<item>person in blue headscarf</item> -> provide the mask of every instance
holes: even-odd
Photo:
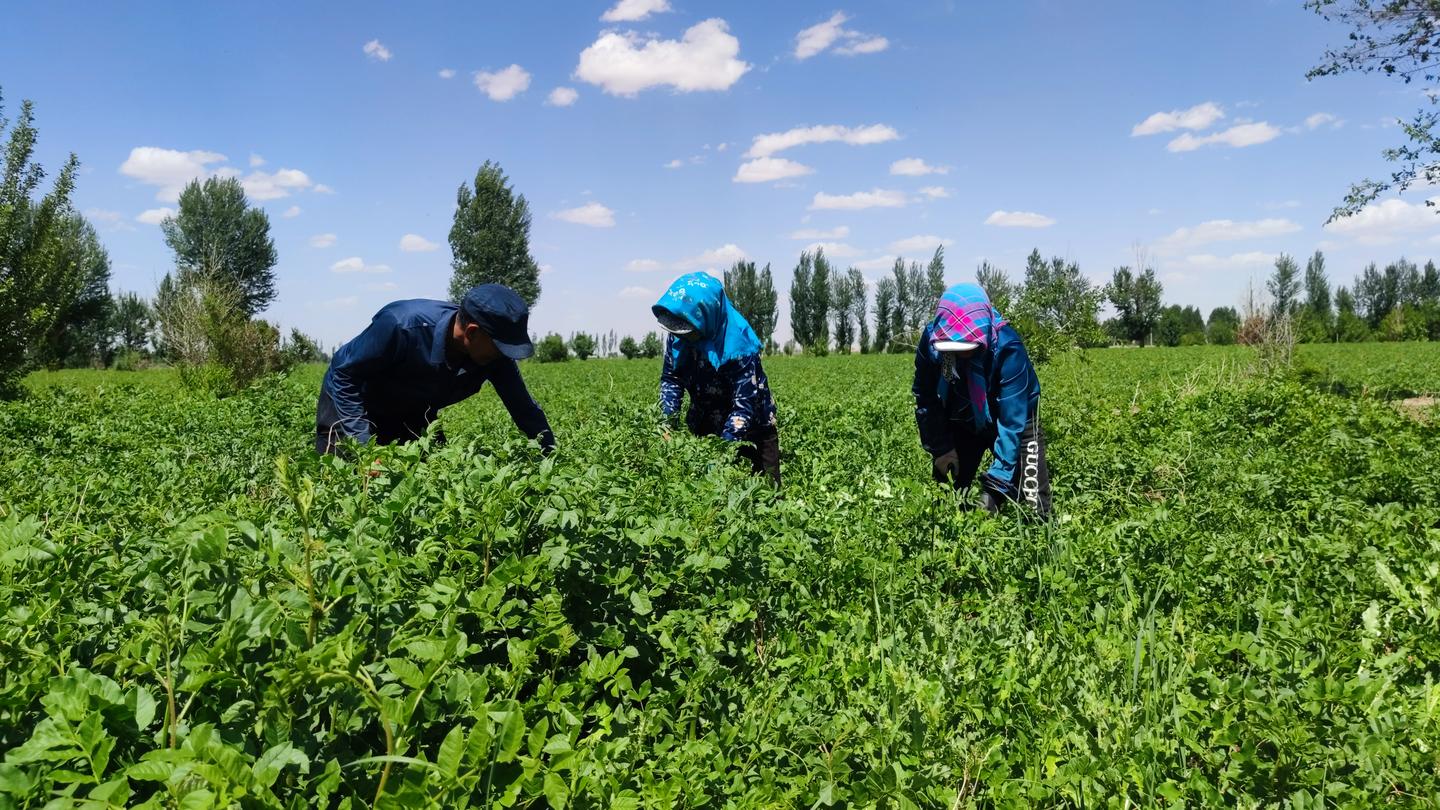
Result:
[[[998,312],[977,284],[958,284],[947,289],[939,301],[936,316],[925,329],[917,346],[913,387],[916,420],[922,444],[931,455],[934,480],[968,489],[988,448],[993,462],[981,476],[981,504],[988,512],[998,512],[1006,501],[1025,501],[1042,519],[1050,516],[1051,496],[1044,436],[1039,423],[1040,384],[1019,333]]]
[[[721,281],[704,272],[683,275],[674,281],[651,309],[663,329],[668,333],[660,381],[660,407],[665,417],[674,423],[687,392],[692,400],[684,421],[695,435],[717,435],[728,441],[745,442],[739,452],[757,474],[766,473],[777,488],[780,484],[779,444],[775,405],[760,357],[762,343],[746,319],[728,300]]]

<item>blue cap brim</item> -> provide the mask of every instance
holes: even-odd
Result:
[[[534,353],[534,346],[532,342],[518,343],[506,343],[492,339],[492,340],[503,355],[513,360],[521,360],[530,358]]]

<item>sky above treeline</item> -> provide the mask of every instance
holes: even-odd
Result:
[[[1356,218],[1324,225],[1352,181],[1389,174],[1380,150],[1404,142],[1396,122],[1428,104],[1421,88],[1369,75],[1305,80],[1327,46],[1343,44],[1347,30],[1304,9],[1301,0],[1073,3],[1062,0],[788,3],[622,0],[616,2],[278,4],[274,3],[11,4],[0,24],[0,81],[8,116],[33,99],[43,164],[56,171],[70,150],[83,162],[74,201],[97,227],[113,261],[112,288],[150,293],[174,263],[157,226],[190,178],[235,175],[269,215],[278,252],[278,300],[264,316],[335,346],[355,334],[390,299],[446,296],[455,192],[486,159],[498,161],[533,209],[532,251],[544,274],[531,331],[643,333],[655,327],[648,307],[679,272],[723,269],[742,256],[773,267],[781,293],[781,336],[788,335],[785,293],[799,252],[822,245],[836,265],[881,278],[897,256],[923,261],[944,244],[949,282],[972,280],[978,263],[989,260],[1019,277],[1030,249],[1071,259],[1098,282],[1143,251],[1164,281],[1166,302],[1211,307],[1237,304],[1252,279],[1262,284],[1277,254],[1325,250],[1333,283],[1348,283],[1369,261],[1426,260],[1440,251],[1440,218],[1424,204],[1429,188],[1382,200]]]

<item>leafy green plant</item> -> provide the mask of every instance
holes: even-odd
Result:
[[[888,806],[1259,805],[1422,806],[1437,792],[1440,524],[1437,427],[1402,415],[1374,393],[1436,385],[1437,358],[1401,344],[1300,346],[1300,361],[1344,389],[1298,374],[1253,376],[1244,346],[1066,353],[1040,369],[1058,512],[1049,526],[965,510],[966,498],[931,484],[910,413],[906,356],[778,357],[766,362],[779,407],[786,486],[780,498],[736,464],[726,443],[657,428],[654,365],[603,362],[530,367],[526,378],[564,443],[550,458],[515,433],[497,399],[484,394],[444,412],[448,443],[382,447],[361,462],[315,456],[308,446],[320,368],[306,367],[223,399],[177,399],[173,372],[70,372],[32,377],[30,401],[0,411],[0,807],[415,807]]]

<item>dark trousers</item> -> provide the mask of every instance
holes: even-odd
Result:
[[[1012,480],[984,484],[1011,500],[1022,501],[1032,508],[1041,518],[1049,518],[1052,504],[1050,476],[1046,459],[1046,444],[1037,413],[1032,413],[1020,438],[1020,452]],[[957,420],[949,423],[958,458],[954,481],[955,488],[968,488],[973,481],[986,451],[992,447],[996,437],[994,428],[977,435]]]
[[[372,416],[372,436],[377,444],[407,443],[423,436],[435,417],[433,409],[417,414]],[[316,450],[320,455],[337,453],[343,438],[347,435],[339,426],[339,415],[329,394],[322,389],[317,404],[316,433]],[[433,439],[436,444],[443,445],[446,440],[442,428],[437,428]]]
[[[781,484],[780,465],[780,450],[778,436],[778,429],[774,426],[768,426],[763,432],[750,438],[751,445],[742,445],[738,451],[738,458],[751,464],[753,474],[766,474],[771,480],[774,487],[779,488]]]

